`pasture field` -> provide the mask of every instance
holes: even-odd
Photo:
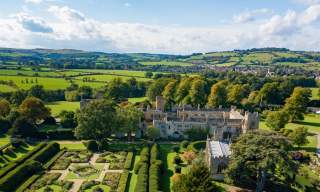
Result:
[[[56,117],[57,116],[58,116],[61,111],[65,110],[70,111],[74,111],[74,112],[78,109],[80,109],[80,102],[73,102],[64,101],[60,101],[56,102],[50,102],[45,105],[51,109],[51,114]]]
[[[72,71],[76,71],[79,72],[96,73],[100,73],[114,75],[118,76],[122,76],[139,77],[145,77],[145,71],[139,71],[123,70],[111,70],[89,69],[79,69],[75,70]]]
[[[261,62],[264,63],[271,63],[271,62],[274,57],[271,53],[252,53],[245,55],[242,57],[243,61],[243,62],[248,63],[255,61]]]
[[[145,65],[152,65],[150,66],[158,65],[173,66],[183,66],[181,67],[189,66],[193,66],[193,64],[187,62],[173,61],[167,61],[163,60],[165,61],[160,61],[144,62],[140,62],[140,64]]]
[[[16,89],[10,86],[6,85],[0,84],[0,92],[12,92],[16,90]]]
[[[144,101],[148,98],[146,97],[138,97],[134,98],[128,98],[128,101],[132,103],[135,103]]]

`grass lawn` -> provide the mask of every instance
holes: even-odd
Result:
[[[0,147],[5,145],[9,143],[10,141],[10,137],[7,135],[0,135]]]
[[[84,144],[82,143],[84,142],[78,141],[56,141],[60,144],[60,148],[66,148],[70,150],[86,150],[86,148]]]
[[[82,179],[91,180],[98,179],[99,175],[100,177],[101,172],[103,169],[105,164],[103,163],[99,164],[96,164],[95,163],[94,168],[99,171],[97,172],[87,176],[82,177],[77,175],[73,172],[69,172],[66,177],[65,179],[67,180],[70,179]]]
[[[165,192],[170,192],[171,187],[172,185],[171,178],[174,174],[174,167],[173,160],[176,154],[176,153],[172,151],[172,146],[173,148],[174,144],[161,144],[160,147],[162,161],[164,162],[164,169],[165,171],[163,177],[162,175],[161,184],[161,189]]]
[[[50,102],[45,105],[51,109],[51,114],[56,117],[56,116],[60,115],[59,114],[62,110],[73,111],[75,112],[78,109],[80,109],[80,102],[74,102],[62,101],[59,101],[55,102]]]
[[[144,101],[148,98],[146,97],[138,97],[134,98],[128,98],[128,101],[132,103],[135,103]]]
[[[311,88],[312,92],[312,95],[311,100],[315,100],[320,99],[319,95],[318,97],[318,92],[319,88]]]
[[[0,92],[12,92],[16,90],[16,89],[10,86],[6,85],[0,84],[0,89],[1,91]]]
[[[132,169],[130,172],[130,176],[129,187],[128,192],[134,192],[135,187],[137,182],[137,173],[136,175]],[[135,155],[134,164],[133,168],[137,163],[138,163],[140,159],[140,155]]]
[[[294,129],[301,126],[308,128],[310,135],[308,136],[309,144],[302,146],[302,149],[304,149],[308,151],[315,151],[316,149],[317,143],[317,139],[315,133],[320,133],[320,115],[314,114],[307,114],[306,116],[305,114],[305,119],[303,121],[294,123],[289,123],[284,127],[287,129]],[[261,120],[259,125],[260,129],[266,130],[270,130],[265,124],[265,122]]]
[[[192,66],[193,64],[187,62],[171,61],[157,61],[155,62],[140,62],[140,64],[145,65],[153,65],[151,66],[158,65],[174,66],[182,66],[180,67],[187,66]]]
[[[61,186],[55,185],[48,185],[49,188],[50,187],[54,192],[58,192],[63,191]],[[45,192],[45,188],[48,187],[46,186],[41,188],[37,190],[35,191],[37,192]]]

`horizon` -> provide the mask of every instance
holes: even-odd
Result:
[[[240,2],[233,0],[226,1],[216,0],[211,1],[205,0],[201,2],[176,0],[172,1],[166,0],[159,2],[149,2],[145,0],[136,1],[128,0],[89,1],[85,0],[78,1],[52,0],[15,0],[1,3],[0,24],[0,47],[63,49],[78,49],[88,51],[120,53],[146,53],[185,54],[249,49],[257,47],[285,47],[292,50],[319,51],[320,38],[318,37],[320,22],[320,0],[307,0],[259,1],[249,0],[245,2]]]

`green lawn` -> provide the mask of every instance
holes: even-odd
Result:
[[[313,133],[320,133],[320,115],[314,114],[307,114],[306,116],[305,114],[305,118],[303,121],[295,123],[289,123],[284,127],[287,129],[294,129],[301,126],[308,128],[310,135],[308,136],[309,144],[306,145],[301,148],[308,150],[309,151],[315,151],[316,149],[317,144],[316,135]],[[259,129],[270,130],[267,126],[266,126],[264,121],[260,121],[259,127],[261,128]]]
[[[86,148],[83,142],[81,141],[56,141],[60,144],[60,148],[66,148],[70,150],[86,150]]]
[[[75,112],[78,109],[80,109],[80,102],[74,102],[62,101],[59,101],[55,102],[50,102],[45,105],[51,109],[51,114],[56,117],[56,116],[60,115],[59,114],[62,110],[73,111]]]
[[[95,163],[94,168],[98,170],[99,171],[95,173],[88,176],[82,177],[77,175],[73,172],[69,172],[66,177],[65,179],[67,180],[72,179],[82,179],[91,180],[98,179],[100,175],[102,170],[103,170],[105,164],[103,163],[98,163],[100,164],[96,164]]]
[[[102,188],[104,192],[109,192],[110,191],[110,187],[106,185],[96,185],[90,188],[91,189],[86,189],[85,192],[93,192],[96,187],[98,187]]]
[[[140,64],[145,65],[159,65],[174,66],[182,66],[180,67],[189,66],[193,66],[193,64],[191,63],[186,62],[172,61],[158,61],[154,62],[140,62]]]
[[[318,92],[319,88],[311,88],[312,92],[312,96],[311,99],[314,100],[320,99],[318,95]]]
[[[135,103],[144,101],[148,98],[146,97],[138,97],[134,98],[128,98],[128,101],[132,103]]]
[[[0,89],[1,91],[0,92],[12,92],[16,90],[16,89],[10,86],[6,85],[0,84]]]

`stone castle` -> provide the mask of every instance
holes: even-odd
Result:
[[[229,109],[211,109],[207,108],[203,109],[197,108],[196,109],[189,106],[175,106],[172,110],[165,112],[165,100],[159,95],[156,99],[156,109],[151,109],[148,107],[144,114],[145,114],[145,120],[150,122],[152,121],[153,126],[160,130],[160,137],[164,139],[187,139],[188,136],[184,133],[189,129],[206,129],[210,136],[207,140],[205,152],[205,158],[213,178],[219,180],[223,179],[223,171],[227,166],[229,157],[231,153],[229,143],[241,134],[251,130],[259,129],[259,114],[256,112],[253,113],[249,112],[239,111],[233,108]]]

